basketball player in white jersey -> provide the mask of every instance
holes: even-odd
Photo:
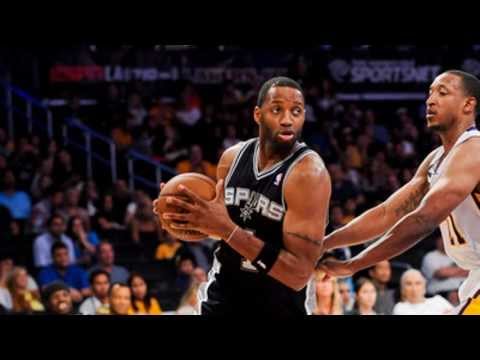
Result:
[[[322,261],[319,265],[328,275],[341,277],[350,276],[383,260],[395,257],[412,247],[440,226],[446,252],[460,267],[470,271],[469,276],[459,289],[460,306],[456,309],[458,314],[480,314],[480,131],[476,129],[475,122],[476,115],[480,108],[480,80],[473,75],[453,69],[440,75],[432,83],[427,101],[427,124],[430,129],[438,133],[443,145],[431,152],[423,162],[410,182],[396,192],[383,203],[369,210],[342,228],[328,235],[325,240],[325,247],[329,249],[364,243],[382,236],[379,240],[352,259],[345,261],[340,261],[333,259]]]

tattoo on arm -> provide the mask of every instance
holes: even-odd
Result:
[[[416,209],[427,192],[428,190],[428,185],[424,184],[423,186],[417,189],[411,193],[408,197],[400,206],[395,209],[396,216],[400,218]]]
[[[312,243],[317,246],[323,246],[323,240],[316,240],[304,235],[288,232],[286,233],[289,235],[294,236],[308,242]]]
[[[413,219],[420,229],[426,231],[433,231],[436,227],[436,225],[434,221],[430,218],[426,216],[419,214],[414,214]]]

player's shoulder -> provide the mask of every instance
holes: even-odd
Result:
[[[465,155],[470,154],[474,158],[479,160],[480,162],[480,157],[477,156],[478,152],[474,152],[480,150],[480,136],[472,136],[467,138],[463,141],[456,147],[456,151],[464,153]]]
[[[314,183],[318,184],[318,182],[323,181],[330,181],[330,178],[327,169],[323,160],[320,155],[316,152],[312,150],[307,150],[298,161],[294,165],[294,167],[290,169],[290,173],[288,177],[287,182],[291,183],[308,185],[310,183]]]
[[[226,149],[223,153],[220,159],[220,162],[230,164],[228,163],[232,163],[242,149],[247,145],[251,143],[257,139],[255,138],[244,141],[242,141]]]

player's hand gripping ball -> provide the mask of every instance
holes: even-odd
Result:
[[[153,202],[154,212],[157,216],[163,228],[174,237],[182,240],[191,242],[203,240],[209,236],[197,231],[192,230],[174,229],[170,226],[172,221],[163,218],[163,213],[183,213],[185,210],[167,203],[167,197],[173,196],[185,201],[192,202],[189,198],[179,193],[178,185],[183,185],[188,188],[202,199],[209,201],[214,200],[216,191],[215,186],[215,182],[206,176],[198,173],[185,173],[172,178],[163,186],[157,199]]]

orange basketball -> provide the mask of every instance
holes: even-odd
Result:
[[[176,196],[186,201],[191,201],[184,195],[180,195],[178,192],[178,185],[182,184],[203,199],[208,200],[213,200],[215,196],[216,188],[215,182],[208,177],[204,175],[196,173],[184,173],[176,176],[169,180],[162,189],[156,202],[155,211],[163,228],[173,236],[179,239],[187,241],[199,241],[208,237],[207,235],[196,231],[174,229],[170,227],[171,220],[162,219],[162,214],[166,212],[186,212],[171,204],[167,204],[166,200],[168,196]]]

